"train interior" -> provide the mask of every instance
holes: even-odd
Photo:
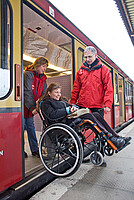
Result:
[[[66,96],[69,100],[71,91],[72,71],[71,61],[72,57],[72,39],[49,22],[34,11],[25,5],[23,5],[23,65],[24,69],[35,60],[38,56],[45,56],[49,61],[49,65],[46,71],[47,79],[47,86],[52,82],[59,82],[62,87],[62,95]],[[25,151],[28,155],[28,158],[25,158],[25,170],[26,176],[30,175],[36,171],[43,167],[39,158],[32,156],[30,151],[26,129],[24,135],[24,139],[25,143],[24,147]],[[39,142],[39,140],[42,129],[42,122],[38,114],[34,118],[35,122],[35,126],[37,138]]]

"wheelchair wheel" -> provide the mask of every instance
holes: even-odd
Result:
[[[94,152],[94,150],[90,155],[90,159],[91,161],[94,165],[99,166],[103,163],[103,157],[101,153],[97,151],[98,152]]]
[[[91,153],[91,152],[97,148],[97,151],[101,151],[102,147],[102,140],[100,136],[96,130],[91,124],[87,123],[88,124],[84,124],[83,127],[84,127],[82,132],[83,138],[80,134],[79,132],[79,134],[82,139],[82,142],[84,150],[84,157],[85,157]],[[85,128],[87,129],[84,129]]]
[[[108,143],[105,147],[104,145],[104,153],[108,156],[112,156],[114,154],[114,150]]]
[[[75,131],[70,127],[64,124],[58,123],[57,123],[48,127],[44,132],[41,137],[39,147],[39,151],[41,160],[46,169],[52,174],[57,176],[64,177],[69,176],[76,172],[80,166],[82,162],[83,158],[83,150],[81,142]]]
[[[95,141],[96,139],[97,147],[97,151],[99,151],[100,153],[102,146],[101,140],[102,140],[100,136],[97,134],[96,133]]]

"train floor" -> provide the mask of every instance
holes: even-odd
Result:
[[[40,159],[41,158],[39,158],[32,156],[29,145],[27,136],[27,132],[25,130],[24,136],[25,144],[24,149],[25,147],[25,152],[26,152],[28,156],[29,157],[25,158],[25,170],[26,176],[30,175],[36,171],[44,167]],[[37,140],[39,141],[40,136],[41,132],[37,131],[39,132],[36,132]]]
[[[80,199],[85,200],[102,200],[106,199],[113,200],[134,200],[134,143],[134,122],[118,133],[123,136],[132,136],[131,144],[129,145],[121,151],[114,155],[109,157],[105,155],[105,159],[107,163],[107,167],[97,167],[93,166],[90,162],[88,163],[83,163],[80,168],[75,174],[70,177],[64,178],[58,178],[49,184],[40,191],[30,198],[30,200],[40,200],[44,199],[51,200],[67,200],[69,199],[76,200]]]

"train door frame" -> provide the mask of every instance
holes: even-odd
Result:
[[[114,117],[115,115],[114,122],[115,122],[114,127],[115,128],[119,126],[123,123],[125,122],[125,103],[124,88],[125,88],[124,85],[124,77],[115,70],[114,71],[113,77],[114,87]],[[119,77],[121,81],[119,83]]]
[[[125,109],[124,111],[125,107],[124,90],[124,77],[122,75],[118,74],[118,78],[119,82],[118,80],[119,84],[119,108],[120,116],[119,114],[120,118],[120,125],[124,123],[125,121]]]
[[[67,36],[69,36],[72,44],[71,43],[72,50],[71,54],[72,66],[72,70],[73,74],[71,76],[71,84],[72,86],[73,79],[73,75],[75,70],[74,67],[74,61],[73,63],[74,59],[74,39],[70,33],[71,32],[69,32],[63,27],[59,25],[61,24],[58,24],[54,18],[53,20],[51,16],[48,17],[48,14],[43,10],[39,9],[37,5],[34,6],[32,3],[32,5],[27,2],[26,3],[24,0],[23,5],[25,5],[30,9],[35,12],[41,17],[52,25],[56,27],[59,31],[61,31]],[[22,32],[22,42],[23,40],[23,25],[24,25],[23,23],[21,28]],[[23,54],[24,48],[22,48],[22,56]],[[23,18],[23,11],[22,13],[22,20]],[[27,177],[26,171],[25,174]],[[22,92],[23,94],[23,89]],[[24,97],[24,94],[23,95]]]
[[[113,103],[112,108],[109,112],[105,113],[104,114],[104,118],[111,127],[114,128],[114,100]],[[114,74],[113,72],[113,68],[109,65],[109,63],[105,61],[102,57],[98,55],[98,57],[101,61],[101,63],[105,65],[109,70],[111,74],[111,77],[113,85],[113,91],[114,89],[113,74]]]
[[[85,44],[80,42],[76,39],[74,37],[73,42],[73,81],[74,82],[77,72],[81,66],[84,60],[83,61],[84,55],[84,50],[86,46]],[[73,88],[73,84],[72,82],[72,90]]]
[[[125,117],[126,121],[127,121],[132,118],[134,113],[133,110],[134,106],[133,108],[133,86],[131,82],[129,82],[126,78],[125,80],[125,84],[124,82],[125,86],[124,85],[125,89],[125,96],[124,94],[125,98]]]
[[[81,66],[83,62],[83,60],[84,50],[86,46],[83,42],[83,44],[78,41],[79,40],[74,39],[74,49],[75,61],[74,59],[75,67],[74,65],[75,69],[75,77],[77,72]],[[79,53],[81,53],[81,57],[80,58]]]
[[[0,187],[0,192],[6,189],[12,185],[22,180],[24,176],[23,154],[22,135],[22,114],[21,97],[22,99],[21,92],[22,77],[21,64],[22,66],[21,59],[22,61],[21,54],[21,11],[20,13],[21,7],[21,1],[8,0],[4,1],[5,7],[7,6],[5,13],[8,19],[5,19],[6,23],[5,28],[7,27],[6,36],[3,40],[5,40],[8,44],[3,46],[6,48],[4,49],[7,57],[3,54],[6,57],[2,57],[3,61],[6,58],[8,60],[8,56],[10,56],[10,60],[7,64],[7,69],[5,62],[3,68],[3,73],[5,69],[9,70],[10,75],[8,77],[6,74],[5,79],[6,77],[9,84],[9,90],[6,95],[1,98],[0,105],[0,122],[1,124],[0,128],[1,148],[3,152],[3,156],[0,156],[0,161],[2,164],[0,167],[1,174],[0,179],[1,184]],[[6,80],[3,79],[2,83]],[[8,13],[8,8],[9,10],[9,16]],[[4,77],[4,72],[2,76]]]

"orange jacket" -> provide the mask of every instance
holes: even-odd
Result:
[[[112,107],[113,99],[113,90],[112,83],[111,74],[109,70],[105,65],[101,64],[101,62],[99,58],[95,58],[97,59],[90,66],[85,62],[83,63],[81,67],[78,71],[74,82],[73,89],[71,95],[71,103],[73,104],[78,103],[76,104],[83,107],[94,108],[102,108],[107,107],[111,108]]]

